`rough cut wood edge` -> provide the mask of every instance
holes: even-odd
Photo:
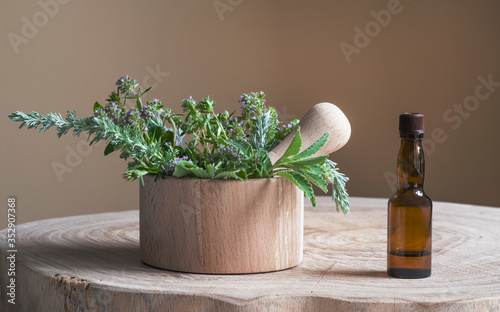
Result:
[[[340,108],[331,103],[325,102],[314,105],[299,122],[302,140],[302,146],[301,151],[308,147],[313,143],[322,137],[325,133],[329,133],[329,138],[325,144],[314,156],[330,154],[342,148],[349,140],[351,133],[351,127],[347,118]],[[296,130],[291,133],[273,149],[268,153],[273,164],[282,156],[290,144],[296,133]]]
[[[303,192],[285,178],[257,179],[247,181],[186,179],[169,178],[155,181],[153,176],[146,176],[140,188],[140,229],[141,257],[144,262],[153,266],[174,271],[217,274],[233,274],[266,272],[286,269],[297,265],[302,261],[303,243]]]
[[[278,311],[405,311],[438,312],[500,311],[500,259],[499,229],[500,209],[469,205],[434,202],[433,274],[430,278],[419,280],[402,280],[387,277],[385,273],[386,199],[351,198],[352,215],[344,216],[336,213],[330,198],[319,197],[317,211],[311,211],[309,202],[305,201],[304,261],[293,269],[263,274],[227,275],[186,274],[152,268],[140,262],[138,211],[107,213],[44,220],[17,225],[17,306],[7,306],[5,298],[7,230],[0,231],[0,311],[16,312],[101,311],[231,311],[245,312]]]

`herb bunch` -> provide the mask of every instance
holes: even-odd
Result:
[[[198,102],[191,97],[182,100],[183,114],[176,114],[170,109],[163,106],[163,102],[157,99],[143,103],[142,98],[149,89],[144,90],[135,80],[128,76],[123,76],[116,83],[117,89],[110,94],[104,106],[97,102],[93,106],[94,116],[77,119],[75,111],[68,111],[66,118],[54,113],[43,115],[37,112],[26,113],[18,111],[10,114],[10,119],[21,123],[20,127],[39,128],[41,133],[52,127],[56,127],[58,137],[68,133],[72,129],[74,135],[79,136],[82,132],[89,135],[90,145],[103,140],[108,142],[104,152],[106,156],[115,151],[120,151],[120,157],[130,161],[124,176],[127,180],[141,179],[147,173],[162,179],[171,176],[180,178],[227,179],[237,179],[245,181],[249,179],[279,176],[286,178],[298,186],[316,207],[316,201],[312,185],[316,185],[326,193],[331,183],[337,211],[349,212],[348,195],[344,184],[349,179],[339,172],[335,163],[327,159],[329,155],[313,156],[327,141],[328,133],[300,153],[302,142],[297,118],[285,126],[279,119],[275,109],[266,105],[265,93],[261,91],[244,94],[240,97],[241,112],[238,116],[230,112],[216,113],[214,109],[216,102],[209,96]],[[297,129],[290,145],[282,157],[272,164],[268,152],[295,129]]]

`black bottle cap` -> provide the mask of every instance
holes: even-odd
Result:
[[[423,134],[424,132],[424,118],[423,114],[417,113],[404,113],[399,115],[399,129],[400,133],[419,134]]]

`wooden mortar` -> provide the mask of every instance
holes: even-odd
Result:
[[[280,177],[268,179],[252,179],[248,181],[230,180],[188,179],[169,178],[155,180],[154,176],[146,175],[140,187],[140,236],[141,258],[146,264],[165,269],[185,272],[223,274],[252,273],[281,270],[295,266],[302,261],[303,241],[303,209],[304,199],[303,192],[288,180]]]

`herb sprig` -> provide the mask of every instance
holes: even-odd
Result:
[[[143,175],[150,174],[160,178],[171,176],[179,178],[234,179],[244,180],[280,176],[289,180],[299,187],[311,201],[312,205],[316,208],[316,200],[312,185],[315,185],[326,193],[331,183],[333,196],[338,211],[349,212],[348,196],[345,186],[348,178],[338,171],[336,164],[328,159],[328,155],[313,156],[328,140],[328,133],[301,152],[302,141],[297,119],[286,125],[281,122],[275,109],[265,105],[266,100],[264,92],[255,92],[243,94],[240,99],[242,113],[238,116],[229,112],[216,113],[214,109],[216,102],[209,96],[198,102],[191,97],[182,100],[183,114],[176,114],[163,106],[163,102],[157,99],[143,103],[142,97],[149,89],[143,90],[139,84],[129,76],[123,76],[116,83],[118,90],[111,92],[104,107],[97,101],[94,105],[94,116],[77,119],[75,111],[68,111],[66,118],[54,113],[44,115],[34,111],[27,114],[19,111],[10,114],[9,119],[20,123],[20,128],[36,129],[40,126],[40,132],[44,132],[52,127],[56,127],[58,137],[72,131],[77,136],[85,132],[89,137],[90,145],[102,140],[108,143],[104,152],[106,156],[115,151],[120,151],[120,158],[130,159],[124,177],[128,180],[142,179]],[[296,128],[298,128],[289,146],[282,157],[272,164],[268,152]]]

